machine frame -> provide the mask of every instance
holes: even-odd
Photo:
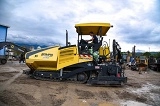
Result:
[[[77,46],[75,45],[68,45],[68,31],[66,31],[66,46],[62,47],[57,47],[57,49],[54,49],[54,47],[50,47],[42,49],[43,50],[32,51],[26,54],[26,63],[30,68],[31,69],[22,71],[26,74],[30,75],[35,78],[38,79],[60,80],[72,80],[77,81],[81,83],[98,84],[116,84],[120,85],[127,82],[127,77],[125,77],[124,70],[122,69],[121,62],[121,56],[120,47],[118,43],[114,40],[113,41],[113,52],[110,61],[107,61],[107,59],[106,55],[99,56],[98,60],[95,60],[93,54],[95,52],[97,52],[97,49],[93,49],[93,53],[90,53],[88,49],[85,52],[80,50],[80,46],[90,46],[98,48],[98,51],[102,45],[102,43],[103,37],[99,44],[91,44],[83,45],[79,43],[79,38],[81,35],[81,40],[83,35],[89,35],[89,32],[92,31],[97,34],[101,37],[106,35],[107,31],[113,26],[108,23],[84,23],[82,24],[76,24],[75,27],[78,34],[78,42]],[[54,68],[57,70],[47,70],[50,69],[44,66],[44,68],[39,68],[35,69],[38,64],[38,58],[36,61],[36,57],[45,53],[47,55],[52,53],[51,50],[52,48],[54,52],[53,57],[56,52],[55,56],[57,55],[57,61],[55,57],[55,59],[57,66],[59,66],[59,60],[63,60],[68,58],[66,57],[71,56],[73,55],[74,61],[70,62],[66,62],[70,60],[63,61],[67,64],[65,64],[61,65],[61,69],[60,67]],[[81,55],[87,55],[91,57],[86,58],[82,58]],[[44,63],[43,59],[41,65],[43,65],[43,61]],[[47,62],[52,60],[46,60],[46,62]],[[62,58],[62,57],[59,56],[63,56],[63,59]],[[70,52],[73,51],[73,53]]]

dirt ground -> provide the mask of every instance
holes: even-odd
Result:
[[[160,72],[156,72],[151,70],[149,70],[145,73],[140,74],[136,71],[132,71],[128,69],[125,70],[128,81],[124,86],[120,87],[114,86],[116,87],[106,86],[95,86],[84,84],[80,84],[68,82],[62,82],[44,81],[33,79],[29,77],[24,74],[22,74],[23,70],[29,68],[24,64],[20,64],[17,62],[8,62],[8,63],[4,65],[0,65],[0,106],[160,106]]]

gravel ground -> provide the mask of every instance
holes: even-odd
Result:
[[[160,106],[160,73],[155,71],[149,70],[147,72],[140,74],[136,71],[132,71],[128,69],[125,70],[128,81],[125,85],[121,87],[101,86],[93,86],[84,84],[80,84],[68,82],[62,82],[44,81],[33,79],[29,77],[24,74],[23,75],[21,70],[29,68],[24,64],[20,64],[16,61],[12,62],[8,62],[8,63],[4,65],[0,65],[0,106],[107,106]]]

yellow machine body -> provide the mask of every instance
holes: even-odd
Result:
[[[26,53],[26,64],[31,70],[35,70],[52,71],[59,71],[59,70],[64,68],[65,67],[80,63],[93,61],[93,56],[91,55],[83,55],[79,54],[78,49],[79,48],[75,45],[70,45],[72,46],[63,46],[65,47],[56,46],[48,47],[32,51]],[[110,27],[113,27],[108,23],[85,23],[81,24],[77,24],[75,25],[76,31],[80,28],[83,35],[85,35],[89,34],[90,31],[92,31],[96,34],[99,30],[101,27],[102,31],[102,36],[106,36],[106,34]],[[110,51],[108,45],[104,45],[106,46],[101,46],[99,50],[99,55],[104,55],[108,58],[110,58]]]
[[[147,60],[146,56],[140,56],[138,61],[136,62],[139,64],[143,64],[147,66],[148,66],[148,58]]]
[[[108,45],[106,46],[101,46],[99,50],[99,55],[101,56],[105,55],[107,59],[110,59],[110,49]]]
[[[77,46],[68,47],[64,48],[62,48],[58,46],[54,47],[49,47],[47,48],[34,51],[28,52],[26,55],[26,63],[29,68],[35,70],[53,70],[55,71],[71,65],[79,63],[84,62],[92,61],[93,59],[93,57],[91,56],[85,56],[79,55],[77,49],[78,51]],[[31,54],[35,52],[37,53],[32,55],[29,54]],[[28,54],[29,56],[30,55],[30,56],[28,58]],[[37,52],[36,52],[36,51],[39,51]]]

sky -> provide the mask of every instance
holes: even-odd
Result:
[[[52,46],[50,45],[60,44],[65,45],[65,34],[67,29],[69,33],[69,41],[73,44],[77,44],[77,35],[75,27],[75,24],[79,23],[102,22],[110,23],[113,27],[108,32],[106,37],[104,37],[104,41],[111,41],[110,45],[112,44],[112,40],[115,39],[120,45],[123,51],[132,51],[132,48],[135,44],[136,48],[136,51],[141,51],[145,52],[150,51],[160,51],[160,0],[0,0],[0,24],[11,26],[8,30],[7,40],[13,42],[18,43],[22,43],[43,45]]]

